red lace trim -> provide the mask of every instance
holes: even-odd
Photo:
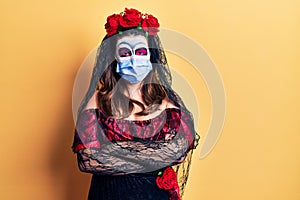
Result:
[[[74,140],[72,148],[74,153],[86,147],[100,148],[101,142],[110,141],[130,140],[134,140],[134,138],[138,138],[148,140],[158,141],[159,140],[163,140],[166,132],[170,129],[178,133],[181,123],[181,111],[176,108],[168,108],[163,111],[157,116],[151,119],[143,120],[130,120],[116,119],[105,115],[102,110],[98,109],[88,109],[83,112],[78,118],[78,123],[75,129]]]

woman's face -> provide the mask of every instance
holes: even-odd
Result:
[[[127,81],[131,83],[135,83],[139,82],[144,79],[147,75],[152,69],[152,65],[150,61],[150,54],[147,40],[145,36],[139,35],[134,36],[133,34],[128,36],[124,36],[117,39],[115,57],[118,63],[117,67],[117,71],[121,76],[123,78]]]

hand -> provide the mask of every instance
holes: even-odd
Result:
[[[174,137],[174,134],[166,133],[165,136],[165,141],[169,141],[173,139],[172,138]]]

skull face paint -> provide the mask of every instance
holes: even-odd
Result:
[[[115,56],[117,61],[118,61],[116,70],[122,78],[131,83],[137,83],[143,80],[148,74],[152,69],[152,65],[150,61],[150,54],[147,39],[143,36],[140,35],[136,36],[125,36],[117,40],[116,47],[116,52]]]

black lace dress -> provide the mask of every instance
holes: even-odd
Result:
[[[90,109],[84,110],[78,118],[76,125],[74,139],[72,147],[73,152],[77,154],[78,167],[81,171],[93,174],[88,196],[89,200],[164,200],[180,200],[180,195],[176,173],[171,167],[184,161],[188,152],[194,148],[195,137],[195,133],[192,121],[187,114],[176,108],[167,108],[157,116],[151,119],[143,120],[131,120],[117,119],[107,116],[99,109]]]

